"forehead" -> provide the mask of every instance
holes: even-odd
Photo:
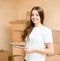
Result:
[[[35,10],[32,10],[32,14],[39,14],[37,10],[33,9]]]

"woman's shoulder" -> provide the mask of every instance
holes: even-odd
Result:
[[[52,30],[48,27],[43,25],[42,30],[46,32],[51,32]]]

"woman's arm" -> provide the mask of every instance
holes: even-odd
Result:
[[[46,48],[44,49],[36,49],[35,51],[39,53],[49,55],[53,55],[54,54],[54,50],[53,43],[46,43]]]
[[[44,49],[38,49],[28,48],[30,47],[25,48],[25,51],[28,53],[36,52],[41,54],[52,55],[54,54],[54,50],[53,43],[46,43],[46,48]]]

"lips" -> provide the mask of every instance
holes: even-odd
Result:
[[[33,19],[33,21],[39,21],[37,19]]]

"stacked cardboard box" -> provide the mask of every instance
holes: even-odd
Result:
[[[3,50],[0,50],[0,61],[8,61],[8,52]]]
[[[20,43],[24,41],[24,39],[23,41],[21,37],[23,34],[24,30],[27,26],[28,21],[22,20],[18,20],[10,22],[11,26],[12,34],[12,42]],[[24,61],[25,52],[24,49],[20,48],[15,48],[17,47],[12,46],[12,53],[13,61]]]
[[[54,55],[59,55],[60,53],[60,43],[54,43]]]
[[[59,33],[60,31],[56,30],[52,30],[53,35],[53,39],[54,43],[59,43]]]
[[[24,55],[13,55],[12,58],[13,56],[13,60],[11,61],[24,61]]]
[[[58,30],[52,30],[53,34],[53,36],[54,48],[55,53],[53,54],[60,54],[60,31]]]
[[[46,58],[46,61],[60,61],[60,55],[55,55],[51,56],[47,56]]]
[[[30,20],[30,11],[27,11],[26,14],[26,20]]]

